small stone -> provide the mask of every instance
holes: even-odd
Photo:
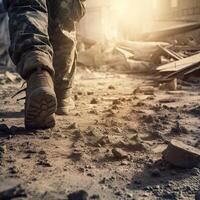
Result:
[[[95,194],[91,196],[90,199],[93,200],[100,200],[100,195],[99,194]]]
[[[111,90],[115,90],[116,88],[112,85],[111,85],[107,88]]]
[[[74,97],[75,101],[79,100],[79,99],[78,95],[74,95]]]
[[[126,152],[119,148],[115,148],[111,150],[113,151],[112,152],[115,158],[119,159],[123,159],[128,157],[128,156],[127,152]]]
[[[93,98],[90,103],[93,104],[98,104],[98,100],[95,98]]]
[[[88,200],[88,193],[86,191],[82,190],[75,192],[68,195],[68,200]]]
[[[113,105],[120,105],[121,104],[121,100],[119,99],[115,99],[117,100],[113,100]]]
[[[77,123],[73,122],[75,123],[70,124],[68,127],[68,129],[78,129],[78,127]]]
[[[116,191],[115,194],[117,196],[122,196],[122,192],[120,191]]]
[[[18,168],[14,166],[14,167],[9,168],[10,175],[11,174],[17,174],[19,172]]]
[[[91,91],[87,92],[87,95],[91,96],[89,95],[94,95],[94,92],[89,92]]]

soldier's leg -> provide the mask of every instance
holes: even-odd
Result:
[[[54,80],[55,90],[57,97],[58,103],[57,114],[68,114],[69,110],[75,107],[74,103],[70,96],[71,95],[74,76],[76,69],[76,36],[75,23],[83,16],[84,12],[84,6],[83,1],[75,0],[52,1],[50,0],[49,11],[50,11],[49,18],[49,30],[50,40],[53,47],[54,53],[53,63],[55,71],[55,76]],[[65,2],[65,4],[61,4],[61,2]]]
[[[54,85],[58,103],[57,114],[66,114],[70,111],[69,110],[74,108],[75,106],[73,101],[71,98],[72,86],[75,72],[76,68],[76,43],[74,26],[71,31],[65,30],[65,32],[64,33],[58,25],[54,24],[53,28],[50,30],[50,34],[51,42],[53,46],[54,53],[53,64],[55,70]]]
[[[17,70],[20,74],[27,82],[25,109],[25,124],[27,128],[44,128],[53,127],[55,124],[54,114],[56,110],[56,98],[52,78],[54,71],[52,64],[52,57],[53,51],[49,40],[48,31],[48,13],[46,0],[4,0],[4,3],[9,15],[9,23],[11,44],[10,49],[10,54],[13,61],[17,65]]]
[[[35,68],[39,66],[48,70],[52,75],[54,72],[52,65],[52,55],[53,53],[48,34],[48,12],[46,2],[46,0],[4,0],[4,3],[9,15],[9,23],[11,44],[10,49],[10,54],[12,59],[14,63],[17,67],[17,70],[23,78],[26,78]]]

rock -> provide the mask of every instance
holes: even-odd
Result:
[[[107,88],[110,90],[115,90],[115,87],[111,85]]]
[[[128,156],[127,152],[126,152],[119,148],[115,148],[111,150],[113,151],[112,152],[115,158],[119,159],[123,159],[128,157]]]
[[[101,199],[99,194],[95,194],[91,196],[90,199],[91,200],[100,200]]]
[[[200,200],[200,190],[196,192],[195,196],[195,200]]]
[[[119,99],[115,99],[117,100],[113,100],[113,105],[120,105],[121,104],[121,100]]]
[[[176,126],[172,128],[170,133],[171,135],[175,135],[188,134],[188,131],[185,127],[181,126],[179,122],[177,120],[176,125]]]
[[[68,200],[88,200],[88,193],[86,191],[82,190],[75,192],[68,195]]]
[[[176,140],[172,140],[166,149],[166,150],[163,151],[163,159],[175,166],[183,168],[192,168],[198,166],[198,165],[200,162],[200,150],[191,146],[187,145],[180,141]]]
[[[90,103],[93,104],[98,104],[98,100],[95,98],[93,98]]]
[[[75,123],[73,123],[69,125],[68,128],[69,129],[78,129],[78,125]]]
[[[91,96],[89,95],[94,95],[94,92],[87,92],[87,95]]]
[[[14,187],[4,191],[0,192],[0,200],[8,200],[16,198],[25,197],[27,197],[26,191],[23,189],[21,185],[18,185]]]

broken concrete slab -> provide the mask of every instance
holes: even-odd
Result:
[[[173,139],[169,144],[167,148],[163,151],[163,159],[175,166],[182,168],[192,168],[198,166],[200,163],[200,150],[191,146],[188,145],[180,141]]]

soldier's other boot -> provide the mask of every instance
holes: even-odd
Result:
[[[58,102],[56,114],[59,115],[68,115],[70,111],[74,110],[75,108],[75,104],[71,96],[72,90],[73,89],[65,89],[61,91],[62,90],[55,89],[57,98],[57,102]]]
[[[42,129],[51,128],[55,126],[55,118],[54,113],[56,112],[57,104],[56,96],[54,90],[54,86],[51,75],[50,75],[48,71],[39,68],[31,74],[27,81],[26,99],[25,104],[25,127],[28,129]]]

